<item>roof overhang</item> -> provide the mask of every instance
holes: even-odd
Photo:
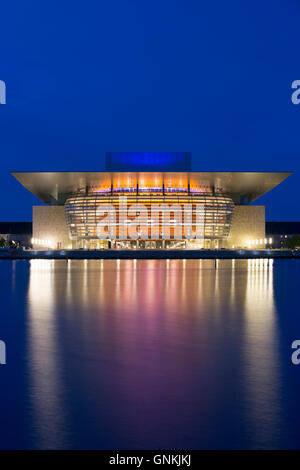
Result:
[[[245,202],[251,203],[274,188],[292,174],[288,172],[139,172],[25,172],[12,172],[13,176],[28,190],[45,203],[63,204],[68,196],[82,189],[107,187],[111,184],[115,187],[130,185],[130,187],[137,185],[141,186],[145,184],[150,187],[155,187],[162,181],[166,187],[182,187],[187,183],[192,187],[208,188],[215,193],[223,193],[231,196],[236,203]]]

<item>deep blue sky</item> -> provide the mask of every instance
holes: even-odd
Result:
[[[31,220],[31,205],[39,202],[10,176],[9,171],[51,170],[103,170],[105,151],[192,151],[194,170],[234,170],[295,171],[292,177],[258,201],[267,205],[267,220],[300,220],[298,207],[300,184],[300,105],[296,106],[291,103],[291,82],[300,78],[300,54],[299,1],[254,0],[247,2],[236,0],[206,2],[198,0],[141,0],[31,1],[15,0],[1,5],[0,56],[0,78],[7,83],[7,105],[0,105],[0,151],[1,159],[0,220]]]

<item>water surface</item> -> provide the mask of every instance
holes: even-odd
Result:
[[[0,338],[7,344],[7,364],[0,367],[0,448],[53,449],[130,449],[299,448],[300,388],[300,367],[291,363],[291,342],[300,338],[299,293],[300,260],[220,260],[215,268],[215,260],[95,260],[85,261],[45,260],[19,261],[1,260],[0,265],[1,306],[0,321]]]

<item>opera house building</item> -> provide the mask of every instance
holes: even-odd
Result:
[[[84,172],[12,172],[13,176],[44,204],[33,206],[33,249],[178,249],[265,248],[268,242],[265,233],[265,206],[255,204],[258,199],[278,185],[291,174],[286,172],[204,172],[191,170],[191,157],[189,153],[114,152],[106,154],[106,171]]]

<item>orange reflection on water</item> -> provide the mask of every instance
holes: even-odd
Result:
[[[277,339],[273,284],[273,262],[264,260],[185,260],[74,260],[70,261],[31,261],[28,296],[28,341],[32,364],[30,381],[31,385],[30,405],[34,412],[41,443],[48,442],[55,444],[55,437],[47,427],[47,420],[54,419],[58,435],[67,427],[68,385],[86,395],[85,416],[99,426],[109,414],[109,428],[116,426],[121,434],[136,436],[143,430],[146,422],[152,436],[156,435],[158,423],[163,435],[172,436],[175,442],[180,432],[188,432],[195,415],[210,430],[210,424],[217,416],[217,410],[226,407],[227,397],[236,394],[235,403],[241,402],[247,428],[263,445],[266,434],[264,423],[272,423],[268,430],[270,440],[278,424],[275,403],[279,400],[276,390],[279,375],[274,349]],[[159,442],[153,437],[152,446],[159,446]],[[268,398],[274,404],[268,407]]]

